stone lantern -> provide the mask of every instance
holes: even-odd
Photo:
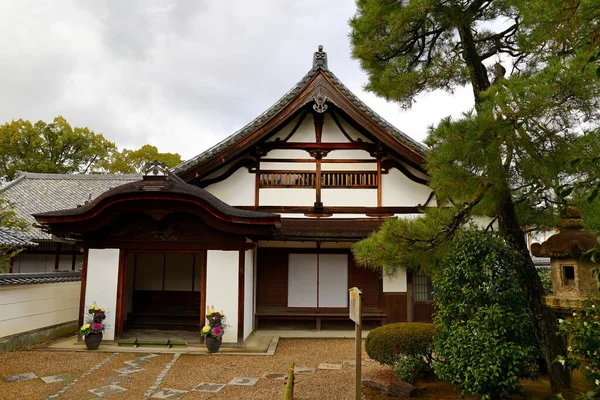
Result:
[[[582,254],[591,249],[596,247],[596,235],[583,230],[584,224],[581,218],[581,211],[573,207],[567,207],[561,211],[558,226],[560,232],[542,243],[535,243],[531,245],[531,252],[534,256],[551,257],[551,277],[553,294],[542,298],[544,305],[551,308],[564,319],[570,319],[573,312],[582,308],[585,300],[594,292],[598,291],[598,280],[591,270],[599,265],[586,258],[581,258]],[[579,369],[570,372],[571,388],[576,393],[584,393],[594,387],[585,378]]]
[[[587,258],[582,259],[581,255],[585,252],[596,247],[596,235],[583,230],[584,224],[581,218],[581,211],[573,207],[566,207],[561,211],[558,226],[560,232],[542,243],[532,243],[531,252],[534,256],[551,258],[551,277],[553,294],[549,296],[544,296],[543,301],[545,305],[560,313],[568,313],[581,308],[583,302],[590,294],[598,289],[598,281],[591,270],[598,265]]]

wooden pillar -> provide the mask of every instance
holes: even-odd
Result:
[[[126,313],[125,307],[126,289],[127,255],[126,250],[121,249],[119,255],[118,277],[117,286],[117,300],[116,305],[115,328],[115,334],[114,341],[121,339],[124,328],[125,313]]]
[[[11,257],[10,260],[9,269],[9,273],[13,273],[13,267],[14,261],[14,257]]]
[[[317,151],[312,154],[315,158],[316,164],[316,179],[315,183],[316,193],[315,208],[322,208],[321,185],[321,160],[323,156],[323,152]],[[314,113],[315,139],[316,143],[321,143],[322,137],[322,132],[324,120],[324,115],[321,113]]]
[[[381,163],[381,159],[379,156],[377,159],[377,207],[382,207],[382,180]]]
[[[59,268],[60,254],[60,243],[56,243],[55,259],[54,264],[54,269],[56,272]]]
[[[80,327],[83,325],[85,308],[86,282],[89,252],[89,249],[86,247],[83,254],[83,265],[81,273],[80,301],[79,310],[79,315],[78,322]],[[78,341],[80,341],[82,337],[78,336]]]
[[[205,249],[201,254],[202,256],[200,268],[201,279],[200,288],[200,325],[201,329],[205,324],[206,310],[206,292],[207,282],[206,278],[207,272],[207,252]],[[204,343],[205,338],[201,335],[201,343]]]
[[[414,320],[414,311],[413,290],[413,275],[412,271],[407,271],[407,322],[413,322]]]
[[[245,284],[245,249],[243,246],[239,251],[238,283],[238,310],[237,337],[237,341],[239,345],[243,344],[244,338],[244,316]]]

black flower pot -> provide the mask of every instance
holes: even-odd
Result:
[[[88,350],[97,350],[102,340],[103,334],[101,333],[93,333],[86,335],[84,338],[85,343]]]
[[[209,352],[212,353],[218,352],[221,346],[222,341],[221,338],[217,338],[210,336],[206,336],[205,344]]]

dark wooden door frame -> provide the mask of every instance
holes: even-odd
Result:
[[[146,253],[146,250],[132,250],[121,248],[119,255],[118,277],[117,286],[117,296],[115,326],[115,341],[120,340],[124,331],[125,313],[126,315],[125,305],[127,274],[127,255],[131,253]],[[161,250],[157,252],[166,253],[187,253],[191,252],[195,254],[202,254],[203,256],[200,268],[201,272],[200,309],[200,326],[203,326],[205,320],[206,298],[206,250],[184,251]],[[86,249],[84,253],[84,268],[82,272],[82,289],[83,299],[80,303],[80,321],[83,317],[83,311],[85,299],[85,279],[87,268],[87,258],[88,250]]]

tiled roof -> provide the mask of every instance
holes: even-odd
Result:
[[[81,281],[81,272],[51,272],[49,273],[8,273],[0,274],[0,286],[17,285],[50,283],[69,282]]]
[[[29,241],[23,237],[17,232],[5,227],[0,227],[0,245],[5,246],[24,247],[28,247],[37,245],[37,244]]]
[[[121,198],[126,194],[137,194],[148,192],[153,194],[163,192],[168,193],[185,195],[192,198],[197,199],[224,214],[233,218],[243,224],[247,224],[251,221],[261,221],[265,220],[277,225],[280,219],[280,215],[271,213],[249,210],[245,210],[233,207],[224,202],[204,189],[188,184],[179,178],[161,177],[157,179],[153,177],[147,177],[142,181],[138,181],[125,184],[104,193],[93,201],[79,207],[34,214],[37,217],[62,217],[83,215],[96,207],[104,200],[117,195]]]
[[[177,174],[181,174],[186,172],[217,154],[242,140],[280,111],[296,96],[297,96],[316,74],[321,71],[327,76],[338,90],[343,94],[356,106],[366,114],[390,135],[394,138],[419,154],[424,154],[426,150],[426,146],[415,140],[395,127],[374,111],[364,103],[345,86],[327,67],[327,63],[323,64],[317,64],[313,63],[313,68],[289,91],[272,106],[255,119],[239,130],[216,145],[195,157],[190,159],[175,167],[172,171]]]
[[[23,172],[15,179],[0,189],[4,198],[14,203],[15,209],[19,216],[31,223],[36,223],[32,214],[72,208],[83,204],[91,198],[92,200],[109,189],[141,179],[140,175],[101,175],[47,174],[31,173]],[[52,237],[38,229],[32,228],[28,231],[19,235],[28,239],[48,240]]]

